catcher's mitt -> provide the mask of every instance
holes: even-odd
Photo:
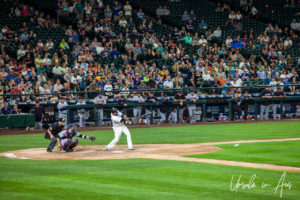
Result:
[[[96,139],[97,138],[93,136],[89,136],[89,138],[91,141],[95,141]]]

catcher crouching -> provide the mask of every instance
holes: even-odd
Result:
[[[93,141],[97,138],[93,136],[88,136],[78,133],[73,125],[68,125],[66,130],[61,131],[58,135],[57,139],[59,146],[59,147],[61,150],[61,152],[73,152],[78,143],[78,139],[73,139],[74,136],[84,139],[89,139],[92,141]]]

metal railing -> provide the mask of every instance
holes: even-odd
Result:
[[[9,99],[19,98],[22,102],[22,97],[31,97],[31,99],[48,99],[52,97],[56,98],[65,97],[73,95],[73,99],[77,99],[74,97],[81,96],[87,99],[91,99],[96,96],[98,92],[102,92],[104,95],[113,94],[111,95],[122,94],[128,94],[126,93],[132,94],[135,92],[154,92],[155,96],[159,96],[163,93],[171,96],[176,94],[180,89],[185,94],[189,93],[192,88],[196,93],[205,94],[214,94],[218,95],[225,94],[229,94],[236,90],[243,91],[248,91],[251,93],[258,93],[260,92],[269,85],[246,85],[248,86],[232,87],[234,86],[226,87],[187,87],[167,89],[166,88],[148,89],[139,89],[119,90],[105,91],[100,89],[100,87],[98,91],[83,91],[61,92],[56,92],[48,94],[37,93],[25,94],[0,94],[0,98]],[[291,85],[268,86],[273,89],[279,87],[286,89],[295,87],[296,90],[300,89],[300,84],[290,84]]]

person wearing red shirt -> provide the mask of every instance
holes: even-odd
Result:
[[[30,12],[29,14],[29,10],[28,10],[26,5],[24,5],[22,11],[21,12],[22,16],[29,16]]]

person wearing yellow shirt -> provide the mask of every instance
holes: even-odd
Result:
[[[65,49],[63,50],[68,49],[69,49],[69,45],[68,44],[65,40],[64,37],[61,41],[60,46],[60,48]]]

